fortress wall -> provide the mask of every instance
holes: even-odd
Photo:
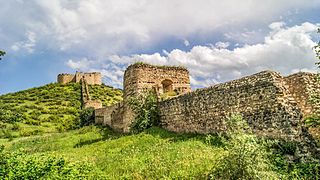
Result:
[[[57,78],[57,82],[62,84],[66,84],[74,81],[74,75],[72,74],[59,74]]]
[[[86,108],[93,107],[91,108],[97,109],[102,108],[102,102],[99,100],[88,100],[84,102],[84,108]]]
[[[265,71],[260,73],[229,82],[202,89],[171,99],[159,103],[161,125],[168,130],[175,132],[214,133],[224,132],[226,130],[225,121],[232,113],[240,113],[258,135],[264,135],[273,137],[293,139],[297,137],[300,130],[298,125],[300,122],[302,115],[301,111],[297,106],[295,101],[292,97],[282,76],[275,72],[269,71]]]
[[[95,71],[94,76],[94,84],[99,85],[103,84],[102,83],[102,77],[101,73],[96,73]]]
[[[118,106],[118,104],[115,104],[115,105],[103,108],[96,109],[95,112],[95,123],[98,124],[111,126],[111,116],[113,112]]]
[[[122,102],[121,102],[117,104],[117,108],[114,111],[111,117],[111,128],[115,130],[116,131],[126,133],[130,132],[130,127],[135,118],[135,114],[131,108],[126,103]]]
[[[158,87],[159,92],[163,94],[163,86],[162,84],[164,80],[168,80],[172,82],[172,90],[175,90],[181,94],[186,93],[191,91],[190,84],[189,73],[187,69],[180,67],[153,66],[146,64],[134,64],[129,66],[125,72],[124,77],[124,91],[125,99],[129,96],[133,96],[146,90],[151,89],[154,87]]]
[[[129,132],[130,126],[133,121],[135,117],[134,113],[128,105],[122,102],[115,104],[114,105],[103,108],[97,109],[95,111],[95,123],[98,124],[107,125],[113,129],[114,130],[120,132],[125,132],[123,133]]]
[[[81,75],[86,79],[87,83],[87,84],[94,85],[101,85],[101,74],[99,73],[85,73]]]
[[[315,108],[310,101],[311,95],[317,91],[320,95],[319,89],[320,90],[319,84],[316,80],[316,74],[312,73],[301,72],[285,77],[284,80],[285,80],[289,90],[296,101],[299,107],[302,111],[304,115],[304,116],[308,116],[310,114],[315,111]]]
[[[59,83],[66,84],[72,82],[79,83],[84,76],[85,81],[86,79],[87,84],[92,85],[101,85],[102,83],[101,77],[102,79],[101,73],[95,72],[89,73],[85,73],[77,72],[74,74],[59,74],[57,78],[57,82]]]

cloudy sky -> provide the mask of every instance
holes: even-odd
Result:
[[[314,64],[316,60],[312,47],[319,41],[320,35],[315,32],[320,25],[320,0],[240,0],[166,0],[9,0],[0,0],[0,48],[8,53],[0,62],[0,94],[16,91],[39,86],[56,81],[56,75],[63,72],[72,74],[76,71],[102,71],[104,83],[118,88],[122,88],[122,77],[124,69],[131,63],[138,61],[164,65],[181,65],[189,68],[191,75],[191,83],[193,88],[199,88],[234,79],[257,72],[268,69],[280,72],[284,75],[301,71],[317,71]]]

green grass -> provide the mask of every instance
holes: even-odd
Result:
[[[215,162],[224,152],[223,148],[206,143],[205,136],[188,134],[178,135],[156,127],[147,130],[139,134],[129,135],[125,135],[117,134],[107,129],[104,129],[93,126],[89,126],[81,129],[60,133],[48,134],[17,138],[11,141],[4,139],[0,140],[0,144],[5,145],[5,150],[13,152],[18,150],[23,151],[31,156],[52,155],[62,157],[69,162],[84,162],[92,164],[100,173],[108,179],[148,179],[197,178],[206,177],[211,171]]]
[[[44,133],[50,133],[75,128],[79,119],[81,108],[81,88],[79,83],[62,84],[54,83],[43,86],[0,96],[0,138],[7,138],[10,136],[13,138],[21,136],[27,136]],[[98,99],[102,101],[104,106],[110,105],[119,102],[122,98],[122,91],[105,85],[95,85],[89,87],[92,99]],[[14,126],[14,122],[18,122]]]
[[[109,106],[118,102],[122,100],[122,91],[118,89],[115,89],[111,87],[102,85],[98,86],[99,85],[90,85],[89,87],[90,95],[92,99],[97,99],[102,101],[103,106]]]

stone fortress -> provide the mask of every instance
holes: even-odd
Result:
[[[75,83],[80,83],[81,85],[81,94],[82,108],[87,108],[92,107],[96,109],[98,108],[102,108],[102,102],[99,100],[92,100],[89,91],[89,86],[87,85],[101,85],[101,73],[97,72],[87,73],[77,72],[74,74],[59,74],[57,77],[57,82],[62,84]]]
[[[123,101],[119,103],[112,106],[99,109],[95,109],[95,119],[96,123],[110,126],[112,128],[117,131],[124,132],[129,132],[130,126],[134,120],[135,116],[128,102],[130,97],[135,97],[147,90],[155,90],[159,97],[166,93],[174,92],[177,96],[180,95],[191,92],[189,74],[188,70],[182,67],[154,66],[147,64],[137,63],[129,66],[126,70],[124,74],[124,80],[123,84],[124,90],[123,96]]]
[[[147,90],[155,90],[159,95],[170,92],[174,92],[177,96],[186,93],[191,92],[189,76],[188,70],[182,67],[155,66],[150,65],[146,64],[138,63],[129,66],[126,70],[124,74],[124,81],[123,85],[124,89],[124,100],[126,97],[135,96]]]
[[[239,79],[191,92],[190,85],[189,74],[187,69],[180,67],[154,66],[146,64],[138,63],[129,66],[126,70],[124,76],[124,100],[121,102],[112,106],[96,109],[95,114],[95,122],[98,124],[108,125],[114,130],[122,132],[129,132],[130,126],[135,119],[135,115],[128,103],[128,98],[136,96],[146,90],[155,90],[158,96],[167,92],[175,92],[177,96],[166,100],[159,100],[158,105],[160,113],[160,122],[162,127],[171,131],[181,133],[185,132],[194,133],[217,133],[226,131],[225,122],[231,114],[240,114],[247,120],[249,124],[258,135],[278,138],[293,139],[301,138],[303,122],[303,118],[313,113],[317,107],[315,107],[309,102],[310,96],[314,93],[320,93],[320,89],[319,85],[316,81],[316,74],[300,72],[286,77],[281,76],[279,73],[271,71],[265,71]]]
[[[67,73],[59,74],[57,77],[57,82],[62,84],[66,84],[72,82],[76,83],[80,83],[83,78],[85,80],[87,84],[92,85],[101,85],[101,73],[97,72],[86,73],[78,72],[74,73],[76,74],[65,74]]]

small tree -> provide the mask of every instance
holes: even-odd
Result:
[[[131,131],[136,132],[140,132],[144,130],[153,126],[158,125],[159,119],[159,112],[157,103],[157,99],[156,95],[154,91],[148,91],[144,93],[143,93],[137,97],[132,98],[129,100],[129,104],[136,114],[136,116],[135,120],[131,126]]]
[[[91,108],[86,108],[81,111],[80,114],[80,123],[79,121],[80,127],[81,127],[90,125],[94,123],[94,108],[90,107]]]
[[[214,168],[213,172],[210,177],[213,179],[277,179],[276,173],[272,171],[271,164],[268,159],[268,154],[265,146],[259,144],[257,137],[252,133],[250,128],[245,120],[243,120],[241,116],[237,115],[233,115],[226,121],[227,125],[227,139],[228,139],[225,143],[225,148],[226,152],[218,161]]]
[[[3,56],[7,53],[3,51],[1,49],[0,52],[0,61],[2,59],[1,56]]]

